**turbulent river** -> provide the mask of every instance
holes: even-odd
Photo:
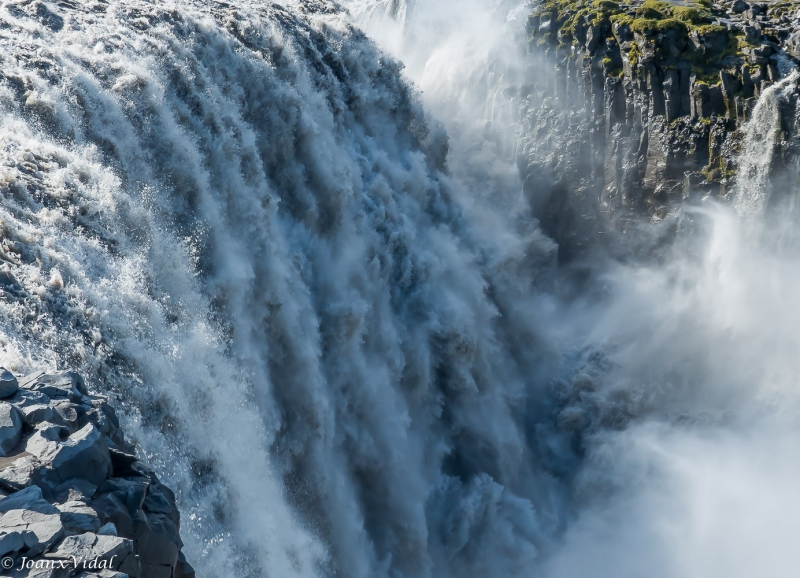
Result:
[[[800,452],[800,304],[800,247],[788,209],[767,222],[765,180],[775,102],[794,87],[787,82],[764,93],[749,130],[747,169],[731,202],[690,206],[631,240],[662,247],[654,259],[595,257],[580,276],[557,263],[557,248],[529,215],[515,164],[519,84],[532,81],[517,46],[527,6],[488,0],[352,0],[340,6],[326,0],[261,1],[13,0],[0,5],[0,364],[17,372],[59,367],[80,370],[92,386],[111,394],[143,456],[178,493],[186,555],[202,577],[709,577],[790,576],[800,565]],[[657,241],[668,225],[680,232],[669,246]]]

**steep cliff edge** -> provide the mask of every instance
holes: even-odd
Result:
[[[70,372],[53,374],[36,373],[19,379],[0,367],[0,559],[0,575],[59,578],[68,576],[114,578],[194,578],[194,573],[181,552],[182,544],[179,534],[180,518],[174,495],[133,453],[133,449],[125,440],[114,411],[103,396],[91,394],[78,374]]]
[[[672,3],[653,1],[618,3],[607,0],[547,0],[535,8],[528,21],[528,45],[534,82],[526,88],[520,167],[526,179],[526,194],[546,229],[572,252],[590,240],[581,234],[579,222],[602,215],[626,219],[625,215],[646,213],[659,220],[668,212],[668,207],[696,195],[723,196],[729,192],[737,169],[735,160],[742,138],[742,126],[750,117],[757,98],[795,68],[800,51],[799,6],[791,2],[749,4],[741,0],[716,4],[707,1]],[[780,126],[776,132],[775,179],[796,179],[789,166],[795,157],[795,97],[781,100]]]

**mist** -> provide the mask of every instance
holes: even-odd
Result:
[[[539,423],[536,432],[551,443],[549,458],[569,494],[562,529],[543,545],[534,574],[551,577],[606,576],[792,576],[800,558],[792,539],[798,528],[799,421],[800,327],[800,261],[795,223],[796,192],[769,183],[770,162],[776,141],[778,103],[797,91],[795,74],[763,94],[745,135],[740,179],[726,202],[701,199],[672,214],[667,220],[613,241],[654,246],[677,230],[675,243],[644,258],[592,253],[592,280],[577,298],[548,301],[547,329],[559,367],[550,383],[552,424]],[[454,176],[475,198],[518,198],[520,183],[500,175],[512,175],[513,148],[501,143],[516,142],[519,100],[504,98],[526,83],[536,82],[519,51],[519,7],[481,1],[467,5],[418,1],[410,18],[406,10],[400,18],[376,7],[355,10],[378,43],[408,65],[405,72],[420,90],[422,99],[453,135],[465,136],[450,150],[449,165]],[[519,215],[506,205],[499,211],[489,202],[480,211]],[[476,165],[491,184],[471,178]],[[538,285],[547,294],[553,286]]]

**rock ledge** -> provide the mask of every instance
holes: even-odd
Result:
[[[82,578],[194,578],[194,571],[183,557],[179,514],[173,492],[161,483],[154,472],[141,463],[125,440],[115,413],[104,396],[90,393],[80,375],[73,372],[47,374],[40,372],[18,379],[7,370],[0,368],[0,556],[3,576],[62,578],[76,576]]]

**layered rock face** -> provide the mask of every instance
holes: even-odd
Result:
[[[669,3],[650,0],[621,4],[607,0],[546,0],[533,12],[528,23],[532,84],[526,89],[520,166],[526,178],[526,191],[535,210],[550,234],[574,249],[589,241],[581,236],[579,222],[599,215],[614,216],[647,213],[656,219],[664,216],[670,206],[695,194],[725,195],[730,189],[736,172],[735,155],[741,141],[741,126],[750,118],[756,100],[766,89],[789,74],[797,62],[800,33],[795,32],[800,14],[793,3],[748,4],[742,0],[723,3]],[[791,105],[781,117],[779,139],[793,135],[794,111]],[[793,159],[777,154],[776,163],[785,165]]]
[[[139,461],[124,438],[114,411],[103,396],[91,394],[78,374],[70,372],[51,374],[37,373],[20,379],[0,368],[0,495],[0,552],[4,575],[18,576],[132,578],[194,578],[194,573],[181,552],[182,544],[179,534],[179,514],[172,491],[160,483],[156,475]]]

